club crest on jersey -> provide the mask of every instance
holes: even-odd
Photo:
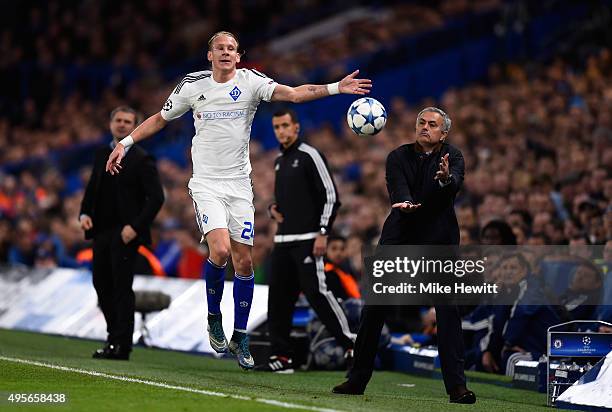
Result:
[[[293,164],[292,162],[292,167],[295,168],[297,168],[299,165],[299,159],[294,159]]]
[[[238,99],[241,94],[241,90],[236,86],[229,92],[230,97],[235,101]]]

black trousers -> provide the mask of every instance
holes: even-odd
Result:
[[[466,384],[464,369],[464,345],[462,336],[461,317],[457,306],[441,306],[435,306],[436,314],[438,349],[441,362],[441,367],[445,388],[448,393],[458,386]],[[349,372],[349,380],[359,386],[365,387],[372,376],[376,354],[382,329],[386,316],[389,312],[389,306],[380,306],[367,305],[362,309],[360,327],[355,346],[355,359],[353,368]]]
[[[292,357],[293,351],[289,340],[295,304],[302,290],[309,303],[327,329],[345,349],[353,348],[354,344],[345,314],[334,296],[326,287],[323,257],[314,258],[312,251],[314,240],[292,242],[290,246],[276,244],[271,256],[271,270],[269,284],[268,313],[268,323],[272,355]]]
[[[121,227],[115,227],[96,234],[93,243],[93,284],[97,294],[99,305],[104,315],[107,324],[108,342],[114,344],[119,344],[131,347],[133,338],[134,326],[135,296],[132,287],[134,277],[133,266],[139,244],[135,240],[125,245],[121,238]]]

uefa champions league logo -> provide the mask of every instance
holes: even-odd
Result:
[[[582,339],[582,341],[584,345],[585,346],[589,346],[591,343],[591,338],[588,336],[584,336]]]
[[[554,348],[558,349],[562,347],[563,345],[562,341],[560,339],[556,339],[553,344]]]

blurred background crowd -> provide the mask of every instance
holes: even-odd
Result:
[[[88,265],[88,247],[78,223],[79,206],[90,171],[94,146],[108,143],[108,114],[114,107],[127,103],[146,115],[159,111],[167,95],[184,73],[205,69],[204,52],[210,34],[222,28],[237,32],[247,53],[242,67],[255,67],[283,84],[322,83],[337,79],[356,67],[374,80],[373,98],[382,90],[390,119],[382,133],[370,138],[355,136],[341,117],[317,119],[316,105],[301,113],[305,131],[302,137],[322,151],[331,167],[343,202],[333,231],[346,238],[345,250],[335,257],[358,277],[361,271],[361,249],[364,244],[375,244],[390,207],[385,185],[385,156],[398,145],[413,142],[416,116],[421,107],[434,105],[443,108],[454,120],[449,142],[462,149],[466,162],[466,180],[456,202],[462,244],[589,245],[612,245],[612,59],[609,2],[548,1],[536,6],[528,2],[493,0],[383,2],[375,7],[362,2],[305,0],[296,2],[158,0],[134,2],[84,1],[75,6],[72,2],[55,0],[46,2],[28,1],[3,7],[0,46],[0,263],[44,268]],[[186,185],[191,173],[188,148],[193,124],[187,115],[146,144],[155,153],[167,200],[155,221],[153,250],[166,276],[199,278],[207,252],[200,239]],[[452,82],[435,70],[428,72],[419,94],[407,94],[391,86],[405,81],[396,75],[395,83],[377,82],[377,76],[407,67],[437,53],[461,50],[462,42],[477,41],[483,36],[496,38],[496,54],[474,76]],[[275,148],[269,144],[272,129],[254,127],[251,151],[256,212],[254,259],[257,281],[265,284],[267,259],[272,248],[275,228],[266,211],[273,197]],[[563,19],[571,16],[583,18],[581,32]],[[527,40],[546,29],[539,49]],[[258,119],[268,126],[270,110],[259,110]],[[553,15],[550,27],[538,26],[538,19]]]

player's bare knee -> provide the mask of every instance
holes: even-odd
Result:
[[[228,261],[231,254],[229,244],[224,244],[226,242],[218,241],[216,242],[209,242],[210,255],[210,259],[216,264],[222,266]]]
[[[209,258],[217,265],[222,266],[226,264],[230,256],[229,248],[227,249],[221,247],[217,249],[213,249],[211,246],[210,254]]]
[[[229,259],[231,255],[231,250],[229,238],[227,235],[227,233],[221,230],[213,230],[207,234],[206,238],[210,252],[209,257],[215,264],[221,266],[225,264]]]
[[[235,267],[237,273],[245,275],[251,273],[253,269],[252,268],[252,259],[249,253],[246,255],[239,255],[235,257],[234,262]]]

